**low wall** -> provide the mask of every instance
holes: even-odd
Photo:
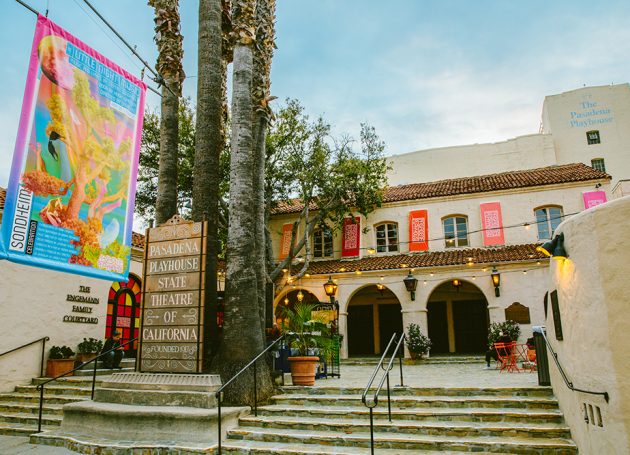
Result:
[[[600,396],[571,391],[564,383],[554,363],[550,357],[551,382],[575,441],[581,454],[630,454],[629,432],[630,428],[630,290],[629,282],[630,276],[630,197],[624,197],[599,206],[572,217],[560,225],[557,231],[564,233],[564,245],[569,256],[565,261],[551,260],[549,291],[557,291],[558,312],[555,316],[549,298],[546,322],[547,336],[569,378],[577,388],[594,391],[608,392],[610,399],[608,403]],[[557,340],[559,331],[555,326],[560,320],[562,340]]]

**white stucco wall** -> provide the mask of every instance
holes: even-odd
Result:
[[[46,344],[46,352],[53,345],[67,345],[77,352],[77,345],[86,337],[103,339],[105,334],[108,293],[112,282],[12,263],[8,261],[0,261],[0,306],[2,314],[0,322],[0,353],[45,336],[51,338]],[[0,357],[0,392],[12,390],[15,385],[25,383],[40,374],[41,342],[22,350]],[[64,315],[84,316],[98,318],[98,324],[62,322]],[[94,297],[99,299],[99,304],[81,304],[67,301],[67,294]],[[131,260],[130,272],[142,277],[142,264],[135,260]],[[94,309],[88,314],[72,312],[73,305],[89,306]],[[90,287],[90,294],[78,292],[80,285]]]
[[[566,249],[569,255],[566,261],[554,261],[550,272],[549,291],[557,289],[563,336],[563,341],[556,340],[551,307],[547,321],[548,337],[567,375],[577,388],[609,393],[611,399],[607,404],[603,397],[570,391],[565,385],[550,358],[552,385],[581,454],[624,455],[630,453],[629,433],[630,429],[630,318],[628,313],[630,262],[630,231],[625,227],[630,219],[630,197],[624,197],[583,212],[562,224],[557,230],[564,233]],[[584,404],[600,408],[603,426],[584,422]]]
[[[594,183],[580,182],[573,184],[568,184],[531,188],[522,188],[510,191],[502,191],[403,202],[387,204],[370,214],[367,219],[361,216],[361,256],[368,256],[366,249],[370,247],[376,247],[376,236],[374,226],[386,221],[398,223],[398,232],[401,251],[392,254],[409,253],[409,210],[428,209],[428,225],[429,251],[439,251],[445,249],[444,235],[442,218],[455,214],[468,216],[469,238],[469,248],[483,247],[482,232],[472,232],[481,230],[481,221],[480,204],[487,202],[500,202],[504,227],[521,224],[520,226],[504,229],[506,246],[539,242],[534,210],[541,207],[552,205],[561,206],[564,214],[577,213],[584,210],[583,192],[595,190]],[[270,231],[273,236],[273,248],[275,257],[279,257],[282,225],[293,221],[295,215],[285,215],[272,218],[270,222]],[[334,239],[334,258],[341,258],[341,237],[338,233]],[[601,190],[605,191],[610,199],[610,184],[602,180]],[[522,226],[526,221],[531,224],[528,229]]]
[[[593,158],[605,158],[606,171],[613,177],[612,186],[619,180],[630,178],[630,152],[627,147],[630,142],[630,84],[625,84],[581,88],[545,98],[542,117],[544,132],[552,135],[558,164],[581,162],[590,165]],[[599,130],[601,139],[601,144],[587,144],[586,131]]]
[[[517,170],[538,168],[556,164],[552,138],[548,135],[540,134],[531,134],[495,143],[475,144],[423,150],[387,157],[387,161],[392,164],[392,170],[388,172],[388,181],[391,186],[397,185],[473,176]]]

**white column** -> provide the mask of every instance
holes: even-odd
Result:
[[[404,308],[402,311],[403,328],[405,332],[409,324],[414,323],[418,325],[420,329],[423,334],[428,334],[428,328],[427,309],[422,309],[415,308],[406,310]],[[405,358],[410,358],[410,355],[406,345],[405,346]]]
[[[348,359],[348,342],[347,325],[347,321],[348,311],[340,311],[339,314],[338,326],[339,332],[343,337],[340,349],[340,359]]]

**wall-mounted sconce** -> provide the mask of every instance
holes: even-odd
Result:
[[[326,295],[330,298],[330,302],[334,304],[335,300],[335,296],[337,291],[338,285],[334,282],[330,276],[329,275],[329,279],[325,284],[324,282],[324,287]]]
[[[383,293],[386,287],[385,285],[381,283],[377,283],[376,286],[381,295],[383,295]]]
[[[462,281],[458,279],[453,279],[452,282],[453,287],[455,287],[456,291],[459,292],[459,288],[463,285]]]
[[[494,285],[495,291],[495,296],[498,297],[500,296],[500,290],[501,278],[500,274],[496,268],[497,267],[493,267],[491,274],[492,284]]]
[[[407,276],[403,281],[405,285],[407,291],[410,292],[412,302],[413,301],[415,301],[415,293],[417,285],[418,279],[414,278],[411,272],[412,271],[409,271]]]
[[[560,233],[552,239],[537,247],[536,250],[541,252],[546,255],[552,257],[557,260],[562,260],[567,259],[568,255],[564,247],[564,234]]]

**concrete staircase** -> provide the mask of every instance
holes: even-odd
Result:
[[[403,359],[404,364],[421,364],[425,365],[436,364],[468,364],[472,363],[477,364],[482,364],[485,360],[483,355],[433,355],[428,358],[418,359],[419,360]],[[341,366],[375,366],[380,362],[380,357],[352,357],[350,358],[341,360]]]
[[[386,396],[382,397],[374,415],[374,438],[376,450],[378,454],[455,453],[567,454],[577,454],[577,450],[550,388],[515,388],[477,389],[472,388],[446,389],[396,388],[392,397],[392,424],[388,421]],[[361,389],[353,388],[318,387],[313,388],[285,387],[282,395],[273,396],[271,404],[259,408],[258,417],[252,415],[240,418],[239,427],[230,431],[223,445],[225,454],[278,454],[289,455],[320,454],[348,454],[369,453],[370,440],[369,411],[361,402]]]
[[[5,393],[0,393],[0,435],[19,436],[27,436],[37,432],[40,394],[35,387],[50,378],[34,378],[31,384],[27,385],[16,386],[13,392]],[[44,403],[42,418],[42,431],[58,427],[61,423],[63,415],[62,407],[66,404],[79,401],[89,400],[91,396],[92,363],[86,370],[75,372],[76,376],[63,377],[51,383],[45,387]],[[111,374],[112,372],[133,371],[136,359],[124,359],[121,363],[122,370],[98,369],[96,385],[98,387],[102,381],[102,376]]]

